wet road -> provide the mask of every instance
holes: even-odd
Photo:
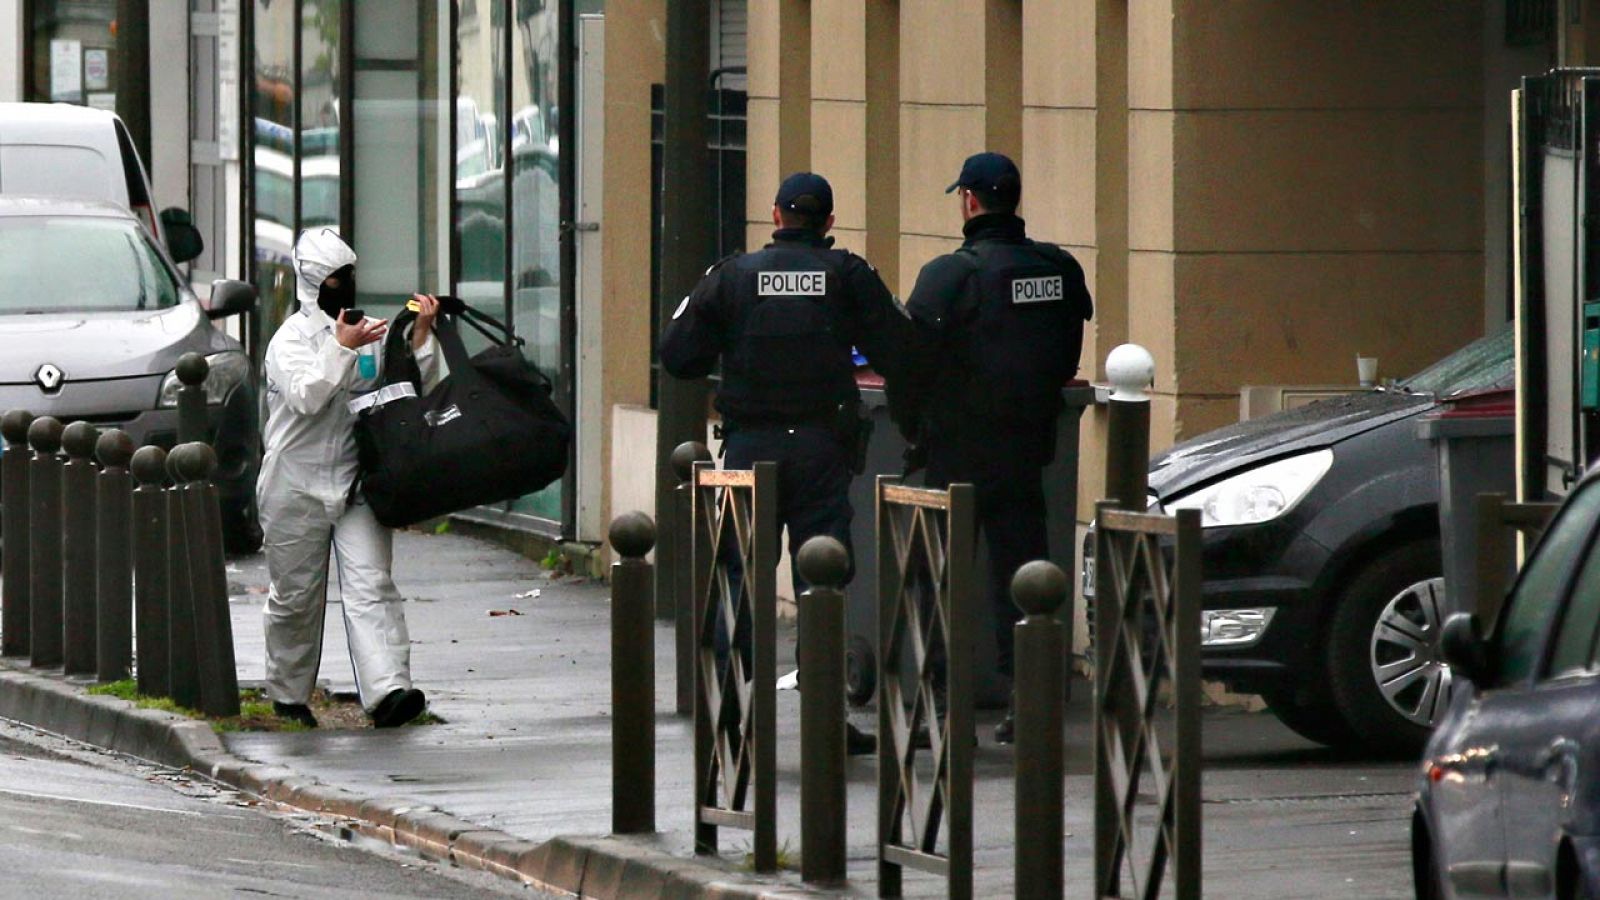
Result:
[[[443,867],[390,849],[364,848],[334,837],[331,823],[318,817],[272,814],[237,794],[210,783],[45,736],[0,719],[0,897],[147,898],[253,896],[323,898],[544,896],[485,874]]]

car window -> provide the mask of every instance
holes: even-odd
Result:
[[[1566,502],[1525,565],[1516,583],[1497,631],[1497,686],[1506,686],[1523,681],[1535,670],[1548,618],[1558,606],[1563,589],[1578,557],[1588,545],[1600,507],[1600,482],[1592,482]]]
[[[1512,330],[1507,325],[1500,330],[1476,341],[1450,354],[1411,378],[1401,382],[1401,387],[1407,391],[1444,397],[1464,392],[1511,386],[1513,382],[1513,366],[1514,344]]]
[[[150,242],[142,228],[125,218],[21,216],[0,219],[0,285],[0,314],[70,311],[130,311],[173,307],[179,302],[179,290],[173,275]]]
[[[1600,626],[1600,550],[1591,538],[1588,552],[1571,591],[1570,599],[1563,611],[1554,639],[1554,648],[1546,671],[1549,678],[1559,678],[1587,672],[1593,668],[1593,649],[1597,626]]]
[[[114,178],[121,178],[120,170],[93,148],[78,146],[29,144],[0,145],[0,190],[7,194],[108,201],[123,204],[125,200],[116,189]]]

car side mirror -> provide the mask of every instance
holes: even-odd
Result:
[[[255,286],[242,281],[230,280],[216,280],[213,284],[207,318],[214,320],[224,318],[234,315],[248,313],[254,309],[258,298],[258,292]]]
[[[1458,611],[1447,618],[1440,635],[1440,648],[1442,657],[1455,673],[1481,687],[1489,674],[1490,666],[1487,642],[1480,636],[1476,616]]]
[[[198,257],[204,251],[204,243],[201,233],[192,223],[192,218],[188,212],[176,207],[170,207],[160,212],[159,216],[166,235],[167,248],[176,262],[188,262]]]

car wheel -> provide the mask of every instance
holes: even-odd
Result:
[[[872,699],[875,692],[877,676],[877,663],[871,643],[866,639],[858,635],[851,638],[846,652],[846,681],[847,697],[851,705],[859,707],[867,705]]]
[[[1271,713],[1288,728],[1308,740],[1331,747],[1342,748],[1358,744],[1360,739],[1356,732],[1350,727],[1332,698],[1324,691],[1308,687],[1300,687],[1268,692],[1262,695]]]
[[[1333,697],[1345,720],[1369,747],[1385,752],[1412,753],[1421,750],[1434,723],[1448,705],[1452,680],[1450,670],[1441,657],[1439,641],[1445,609],[1439,544],[1434,540],[1403,545],[1378,558],[1358,572],[1339,595],[1329,632],[1329,667]]]

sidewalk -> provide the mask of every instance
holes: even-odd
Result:
[[[608,589],[595,583],[551,582],[536,565],[488,543],[458,536],[401,533],[396,542],[396,580],[407,597],[415,679],[446,724],[398,731],[227,734],[227,749],[250,760],[284,766],[362,795],[412,797],[478,825],[499,829],[536,843],[560,836],[600,836],[610,829]],[[1223,897],[1410,897],[1408,824],[1414,765],[1344,759],[1295,737],[1268,715],[1213,710],[1206,719],[1205,874],[1207,895]],[[691,854],[691,725],[673,714],[672,632],[658,629],[657,807],[661,849],[687,859]],[[980,714],[976,824],[977,896],[1011,895],[1013,813],[1010,750],[992,744],[994,713]],[[1078,684],[1069,714],[1067,848],[1069,894],[1084,894],[1092,852],[1091,785],[1087,739],[1087,685]],[[265,566],[255,558],[237,562],[228,574],[241,679],[262,677],[261,608]],[[875,772],[871,757],[852,760],[849,817],[852,890],[874,894]],[[798,694],[779,692],[779,844],[798,857]],[[335,689],[352,689],[338,606],[330,605],[323,674]],[[724,828],[723,855],[729,870],[739,869],[749,839]],[[908,871],[904,886],[910,896],[941,896],[942,883]],[[792,661],[792,633],[783,631],[780,672]],[[857,711],[856,724],[874,728],[872,712]],[[490,616],[490,611],[510,609],[523,615]]]

